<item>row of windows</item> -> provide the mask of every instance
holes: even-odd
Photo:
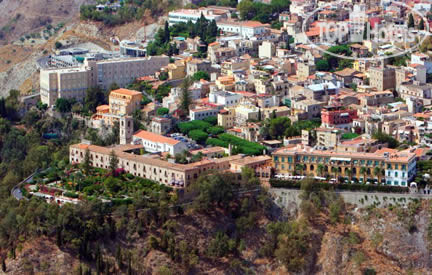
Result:
[[[393,185],[398,186],[399,186],[399,181],[395,181],[394,180]],[[400,182],[401,187],[402,186],[406,186],[406,182],[405,181],[401,181],[403,182]],[[390,185],[393,183],[390,181],[385,182],[388,184],[386,185]]]
[[[305,156],[296,156],[296,161],[299,162],[303,161],[304,162],[308,161],[313,162],[324,162],[329,163],[330,161],[330,157],[325,157]],[[355,165],[365,165],[372,166],[370,165],[379,166],[385,166],[384,162],[368,160],[352,160],[351,162]],[[399,168],[402,170],[406,171],[408,165],[404,164],[393,164],[393,168],[392,168],[392,164],[389,163],[386,165],[387,169],[392,169],[398,170]],[[293,157],[289,156],[288,157],[280,156],[282,157],[276,156],[273,157],[273,158],[275,162],[285,162],[292,163],[293,161]]]

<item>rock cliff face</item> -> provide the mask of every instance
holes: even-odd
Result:
[[[417,274],[432,274],[432,257],[430,253],[430,242],[428,234],[431,218],[429,202],[424,202],[416,207],[412,206],[405,209],[398,207],[382,209],[376,209],[370,208],[357,211],[350,211],[351,217],[351,223],[347,224],[330,225],[323,232],[320,249],[317,253],[318,258],[316,263],[311,263],[315,268],[315,274],[361,274],[367,270],[373,270],[378,274],[406,274],[410,272]]]

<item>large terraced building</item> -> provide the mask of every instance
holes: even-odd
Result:
[[[416,154],[409,150],[397,152],[388,148],[376,151],[375,153],[353,153],[345,152],[341,153],[328,150],[315,150],[311,147],[300,145],[290,147],[285,147],[275,151],[272,155],[274,169],[277,174],[287,174],[290,176],[297,174],[317,176],[324,176],[329,175],[335,177],[341,177],[352,180],[375,182],[382,182],[387,185],[402,186],[408,186],[415,176],[416,170]]]

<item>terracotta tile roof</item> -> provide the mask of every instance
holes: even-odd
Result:
[[[115,93],[125,95],[132,96],[136,95],[140,95],[141,93],[137,91],[122,88],[115,90],[111,91],[111,93]]]
[[[171,145],[174,145],[180,143],[180,141],[170,138],[157,134],[143,130],[141,130],[137,132],[132,136],[137,137],[146,140],[153,141],[151,142],[163,143]]]
[[[109,105],[100,105],[96,107],[96,111],[100,111],[109,110]]]

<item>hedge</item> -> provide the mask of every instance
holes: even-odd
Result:
[[[368,184],[370,185],[362,184],[334,184],[319,182],[315,182],[314,185],[321,189],[330,190],[332,189],[342,191],[356,191],[375,192],[379,192],[402,193],[408,193],[410,188],[404,187],[383,185],[378,185]],[[270,179],[270,185],[274,188],[283,188],[296,189],[300,189],[301,185],[301,181],[292,181],[286,180]]]
[[[242,153],[248,155],[258,155],[262,154],[265,149],[265,147],[257,143],[248,141],[230,134],[223,133],[218,136],[219,139],[227,143],[227,144],[231,144],[238,149],[239,153]]]
[[[212,126],[210,123],[200,120],[194,120],[192,121],[179,123],[178,126],[180,131],[184,134],[188,134],[190,131],[195,130],[200,130],[204,131]]]
[[[76,193],[72,192],[65,192],[64,191],[63,196],[71,198],[77,198],[80,196]]]

